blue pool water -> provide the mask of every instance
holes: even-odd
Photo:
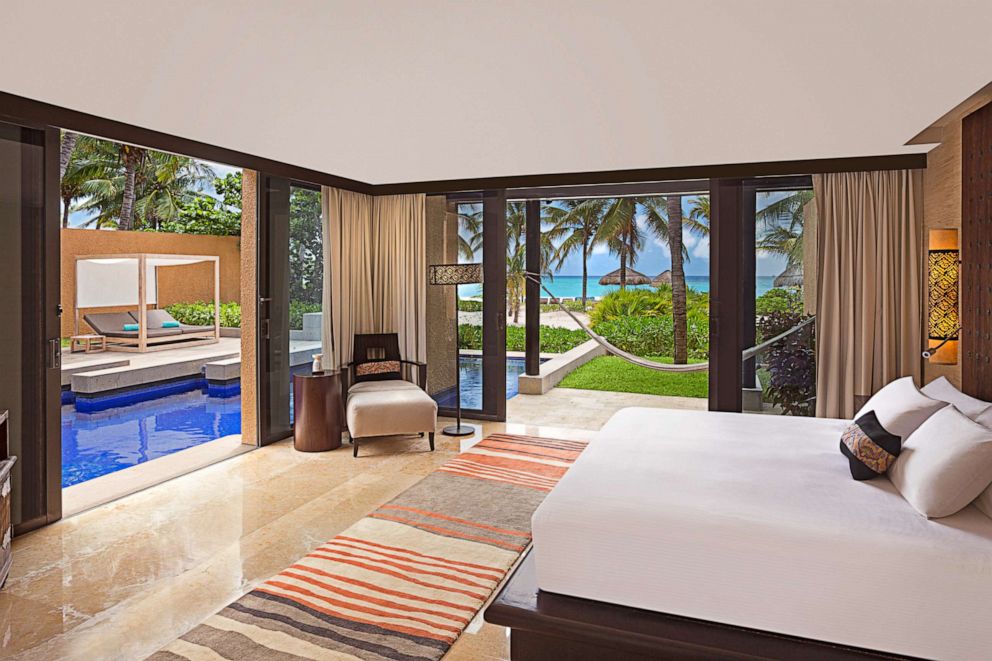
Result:
[[[461,403],[462,409],[482,409],[482,357],[471,356],[459,356],[459,371],[461,390]],[[506,359],[506,382],[507,400],[519,393],[518,375],[525,373],[525,359],[512,357]],[[440,406],[454,407],[456,403],[454,387],[436,394],[434,398]]]
[[[233,384],[220,387],[208,386],[203,378],[193,378],[92,400],[66,398],[70,401],[62,406],[62,486],[66,487],[232,434],[240,433],[241,419],[240,388]]]

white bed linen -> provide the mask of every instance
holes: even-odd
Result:
[[[862,482],[853,480],[837,444],[848,421],[840,420],[631,408],[614,415],[532,517],[538,587],[550,592],[769,631],[902,654],[945,659],[990,658],[992,650],[992,520],[970,505],[952,517],[928,521],[914,510],[885,478]]]

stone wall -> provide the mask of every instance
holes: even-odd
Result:
[[[427,333],[428,393],[433,394],[454,386],[456,373],[455,348],[456,339],[454,326],[455,286],[433,286],[428,283],[426,299]],[[454,214],[448,215],[446,196],[426,196],[426,256],[428,265],[457,262],[457,219]]]
[[[257,442],[257,399],[256,340],[257,260],[256,256],[257,248],[257,172],[244,169],[242,185],[242,208],[240,270],[240,290],[243,297],[242,308],[241,341],[241,426],[242,442],[254,446]]]

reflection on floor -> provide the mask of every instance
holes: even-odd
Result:
[[[348,447],[330,453],[300,454],[286,441],[238,456],[59,522],[14,540],[14,562],[8,585],[0,593],[0,657],[19,659],[137,659],[153,652],[414,483],[459,451],[460,440],[439,435],[437,452],[429,453],[422,439],[385,439],[363,446],[363,456],[354,460]],[[541,397],[517,397],[509,401],[509,418],[522,424],[478,423],[476,437],[501,431],[580,439],[590,438],[612,411],[630,405],[650,405],[639,396],[560,389]],[[451,650],[448,660],[508,659],[509,647],[505,629],[475,621]],[[547,425],[541,420],[562,420],[562,425]]]

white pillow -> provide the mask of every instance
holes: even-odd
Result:
[[[854,417],[855,421],[869,411],[874,411],[879,422],[885,430],[892,434],[899,436],[904,444],[910,435],[938,410],[947,406],[946,402],[933,399],[921,393],[914,383],[913,378],[907,376],[891,382],[874,394]]]
[[[921,390],[922,393],[934,399],[946,402],[955,406],[958,410],[969,418],[977,422],[982,414],[988,412],[992,423],[992,403],[975,398],[965,394],[958,389],[945,377],[941,377],[924,386]]]
[[[903,444],[901,452],[886,475],[907,501],[919,512],[928,518],[937,518],[952,515],[968,505],[992,483],[992,432],[973,421],[952,406],[947,406],[926,420]]]

